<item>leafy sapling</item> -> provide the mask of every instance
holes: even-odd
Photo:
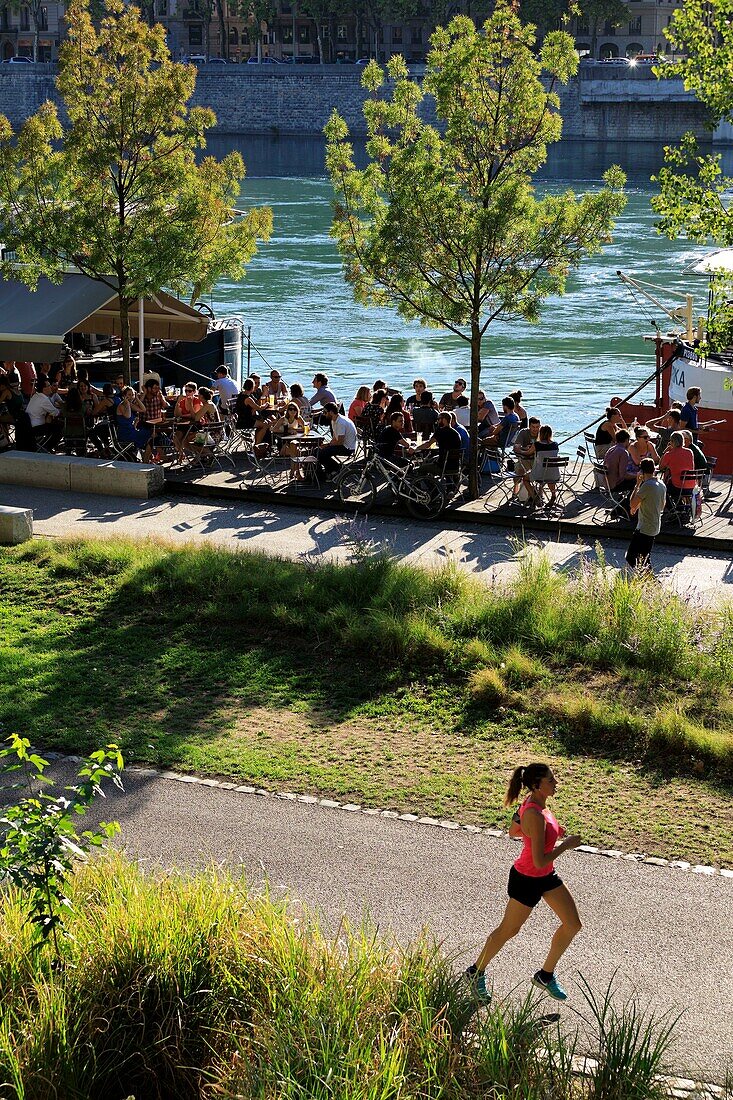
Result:
[[[0,879],[17,887],[36,933],[34,947],[39,948],[51,940],[56,956],[60,957],[59,934],[63,934],[64,917],[71,907],[66,891],[66,884],[76,859],[85,859],[93,847],[100,847],[120,830],[117,822],[101,822],[94,828],[78,833],[74,815],[85,815],[97,796],[105,797],[101,786],[108,780],[122,790],[121,773],[124,766],[122,755],[114,743],[92,753],[82,761],[77,776],[78,782],[58,789],[45,773],[50,763],[32,750],[29,740],[14,734],[7,739],[8,745],[0,750],[0,772],[4,776],[12,772],[20,772],[19,781],[5,785],[0,790],[18,792],[10,803],[3,805],[0,820]]]

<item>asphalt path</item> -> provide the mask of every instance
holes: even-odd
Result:
[[[103,816],[121,821],[120,845],[146,866],[200,868],[213,864],[243,870],[251,887],[288,893],[294,902],[317,912],[327,930],[335,931],[344,914],[354,923],[368,917],[384,934],[406,944],[428,928],[455,962],[457,973],[475,958],[486,934],[502,915],[508,869],[517,854],[517,844],[506,838],[472,833],[186,783],[129,770],[124,777],[125,790],[99,802]],[[582,1008],[576,977],[581,973],[598,992],[614,979],[619,998],[636,994],[660,1011],[685,1012],[677,1033],[673,1068],[684,1077],[721,1082],[733,1062],[733,880],[572,851],[558,860],[557,869],[575,896],[584,926],[558,971],[574,995],[570,1003]],[[547,906],[540,906],[517,939],[511,942],[491,967],[496,996],[523,995],[546,950],[555,922]],[[69,775],[68,766],[55,765],[56,774]]]
[[[594,540],[567,536],[555,539],[532,534],[487,527],[443,528],[439,522],[423,522],[374,516],[358,518],[279,505],[277,509],[249,503],[221,503],[176,497],[142,500],[0,485],[0,504],[33,509],[35,533],[40,536],[99,538],[114,536],[162,539],[174,545],[204,542],[234,551],[250,550],[292,559],[347,561],[357,544],[383,548],[400,560],[430,567],[448,562],[491,583],[512,579],[525,555],[541,548],[555,566],[568,568],[595,557]],[[658,579],[666,588],[706,603],[733,595],[733,565],[729,554],[656,546],[653,561]],[[623,567],[628,535],[617,540],[604,540],[603,554],[610,567]]]

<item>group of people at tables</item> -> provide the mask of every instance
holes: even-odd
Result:
[[[712,464],[701,446],[698,433],[713,427],[721,421],[700,421],[698,410],[702,395],[699,387],[688,388],[686,403],[674,402],[662,416],[648,420],[642,425],[635,421],[628,427],[617,407],[609,406],[602,422],[598,425],[595,436],[596,456],[604,465],[609,488],[618,502],[613,514],[620,516],[628,513],[628,506],[644,459],[652,460],[666,486],[668,499],[674,502],[691,493],[699,474],[707,475]]]

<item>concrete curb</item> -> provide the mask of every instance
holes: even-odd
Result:
[[[273,791],[251,785],[142,766],[130,765],[125,767],[125,771],[140,776],[154,777],[185,784],[215,788],[244,795],[281,800],[372,817],[379,817],[401,821],[406,824],[479,834],[495,838],[508,837],[508,833],[501,829],[464,824],[452,820],[363,806],[307,794]],[[695,865],[685,860],[671,860],[613,849],[603,849],[590,845],[580,845],[575,851],[606,858],[638,863],[649,866],[673,869],[711,877],[721,877],[733,881],[733,869],[718,868],[706,865]],[[78,764],[82,760],[81,756],[38,750],[49,760],[60,760]]]

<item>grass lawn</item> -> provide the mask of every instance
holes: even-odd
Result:
[[[127,760],[254,782],[268,788],[321,794],[370,805],[505,827],[509,814],[500,804],[510,769],[538,757],[551,763],[559,775],[559,815],[588,842],[733,867],[733,612],[698,609],[647,583],[608,576],[602,565],[575,576],[558,575],[540,558],[526,564],[519,578],[505,589],[489,588],[451,569],[430,574],[377,557],[351,566],[312,566],[203,548],[173,550],[150,542],[36,542],[0,551],[0,724],[50,749],[83,752],[116,740]]]

